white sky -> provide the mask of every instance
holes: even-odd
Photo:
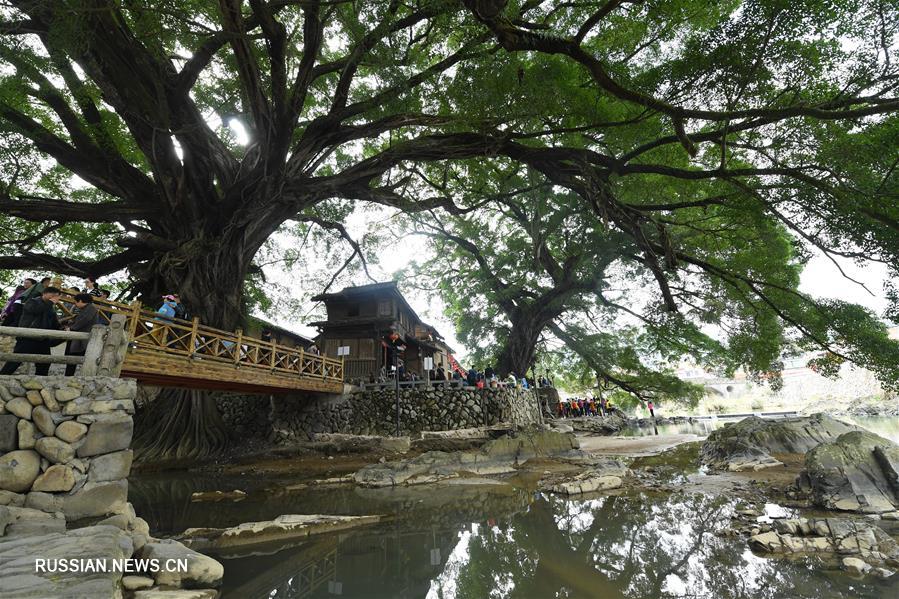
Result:
[[[889,279],[887,266],[879,263],[869,263],[862,267],[855,264],[850,260],[835,258],[846,275],[864,285],[867,289],[843,277],[837,267],[818,251],[801,275],[800,290],[816,297],[826,297],[843,300],[868,307],[881,317],[887,305],[883,285]]]

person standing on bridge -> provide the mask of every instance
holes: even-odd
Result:
[[[98,309],[93,302],[93,295],[86,293],[82,293],[75,296],[74,300],[77,313],[70,325],[67,326],[68,330],[78,332],[89,332],[94,325],[98,323]],[[83,340],[73,340],[68,342],[65,355],[84,356],[87,348],[87,342]],[[76,364],[67,364],[65,372],[65,376],[72,376],[75,374]]]
[[[162,320],[170,321],[175,317],[176,313],[175,307],[177,303],[174,295],[167,295],[163,296],[163,303],[157,311],[157,312],[162,318]]]
[[[28,278],[23,281],[23,284],[17,287],[0,314],[0,322],[5,326],[15,326],[22,304],[21,298],[25,291],[31,287],[37,282],[33,279]]]
[[[82,293],[88,294],[94,297],[101,297],[101,290],[97,285],[96,280],[94,276],[86,276],[83,282],[85,287],[82,291]]]
[[[58,318],[54,309],[56,304],[60,301],[60,289],[48,285],[39,296],[29,299],[23,306],[18,326],[22,328],[57,330],[61,328]],[[49,355],[54,344],[50,339],[18,338],[12,353]],[[22,363],[11,361],[6,363],[0,371],[0,375],[9,375],[15,373]],[[37,363],[35,367],[35,374],[39,376],[48,375],[50,363]]]
[[[651,416],[653,419],[655,418],[654,413],[654,405],[652,401],[650,399],[647,404],[648,411],[649,411]]]
[[[191,317],[178,294],[173,294],[174,302],[175,318],[183,320],[190,320]]]
[[[158,345],[163,346],[167,346],[167,328],[163,324],[171,324],[176,314],[175,307],[177,302],[172,294],[163,296],[163,303],[157,311],[160,318],[156,319],[162,322],[158,325],[155,325],[152,334]]]

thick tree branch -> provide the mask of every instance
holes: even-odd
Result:
[[[60,275],[79,276],[93,275],[99,277],[121,270],[143,260],[150,258],[152,254],[149,250],[133,248],[117,254],[92,262],[77,260],[38,253],[24,252],[15,256],[0,256],[0,268],[17,270],[40,269],[49,270]]]
[[[86,203],[29,196],[10,196],[0,192],[0,213],[35,222],[51,221],[56,222],[116,222],[124,220],[143,220],[152,216],[155,211],[145,206],[138,206],[125,202]]]

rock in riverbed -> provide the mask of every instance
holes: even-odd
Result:
[[[859,428],[834,419],[824,414],[816,414],[808,417],[767,419],[751,416],[733,424],[729,424],[712,432],[702,446],[700,457],[702,463],[714,469],[736,471],[750,469],[755,470],[782,464],[770,454],[804,454],[822,443],[836,440],[838,436]]]
[[[629,422],[628,419],[622,412],[615,410],[611,414],[604,416],[578,417],[566,419],[563,422],[571,426],[574,431],[594,435],[612,435],[617,433],[628,426]]]
[[[800,489],[809,493],[814,504],[829,509],[870,513],[887,513],[899,509],[899,445],[868,431],[854,431],[842,435],[832,442],[821,444],[806,455],[806,468],[796,482]]]
[[[250,522],[227,528],[193,528],[185,530],[179,538],[183,543],[191,548],[205,550],[210,549],[219,550],[296,541],[315,535],[353,528],[378,522],[382,518],[376,515],[356,516],[310,515],[282,515],[270,521]]]
[[[540,480],[538,488],[543,491],[567,495],[574,495],[609,490],[621,487],[625,478],[631,475],[631,471],[621,462],[611,458],[586,455],[570,458],[561,458],[561,462],[578,466],[583,468],[572,472],[566,471],[555,473],[548,473]]]
[[[839,518],[799,518],[793,519],[774,520],[774,530],[752,536],[749,540],[750,547],[759,552],[789,555],[801,555],[814,554],[835,565],[842,559],[843,567],[855,566],[859,573],[864,573],[873,567],[878,568],[878,574],[888,576],[894,572],[886,569],[899,567],[899,544],[880,528],[868,522]],[[845,565],[847,557],[858,561],[851,561],[849,566]]]
[[[236,489],[231,491],[214,491],[194,492],[191,496],[191,502],[217,502],[225,500],[237,502],[245,499],[248,494],[244,491]]]
[[[357,471],[353,478],[357,484],[369,487],[379,487],[430,483],[459,476],[459,472],[486,475],[513,472],[518,465],[531,458],[566,455],[579,448],[577,439],[573,435],[544,430],[525,430],[489,441],[477,451],[446,453],[438,451],[427,452],[409,460],[392,461],[369,465]]]
[[[186,560],[187,566],[186,571],[167,570],[163,569],[152,573],[155,583],[159,586],[193,588],[216,588],[220,585],[224,572],[223,565],[214,559],[190,549],[180,542],[172,540],[161,540],[146,544],[138,553],[140,558],[150,560],[156,559],[161,563],[165,563],[169,560]]]

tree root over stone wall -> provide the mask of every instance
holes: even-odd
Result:
[[[193,460],[209,458],[219,454],[228,447],[230,435],[217,408],[213,392],[198,390],[172,389],[162,389],[154,400],[147,403],[135,418],[134,448],[136,461],[143,462]]]

